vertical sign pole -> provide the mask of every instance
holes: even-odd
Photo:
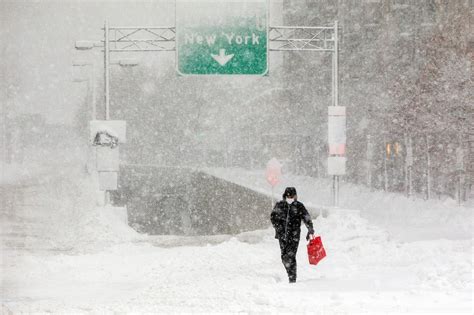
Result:
[[[407,133],[404,133],[404,140],[405,148],[406,156],[405,154],[404,173],[404,186],[405,194],[408,198],[408,167],[409,169],[408,162],[408,138]]]
[[[366,160],[367,162],[367,172],[366,177],[367,185],[371,190],[371,181],[372,183],[371,174],[371,168],[372,170],[371,159],[372,147],[370,134],[368,134],[366,138],[367,138]]]
[[[458,170],[458,180],[457,197],[458,205],[460,206],[462,203],[462,182],[461,171]]]
[[[427,179],[427,199],[431,199],[431,165],[430,148],[429,135],[426,135],[426,144],[427,164],[427,169],[426,173]]]
[[[408,139],[409,146],[408,149],[409,157],[408,178],[408,185],[409,183],[408,189],[409,187],[408,194],[410,198],[413,194],[413,181],[412,177],[413,169],[413,154],[412,139],[411,134]]]
[[[464,180],[463,176],[464,164],[464,154],[463,150],[461,134],[459,134],[459,143],[457,148],[456,149],[456,172],[458,176],[457,199],[459,207],[462,203],[463,199],[463,184]]]
[[[332,73],[331,98],[332,106],[335,106],[336,101],[335,100],[335,49],[332,53]],[[336,186],[335,184],[336,180],[336,175],[332,175],[332,187],[331,191],[333,207],[334,206],[336,205],[336,201],[335,196],[336,196],[335,192]],[[334,29],[333,37],[335,40],[336,35],[335,34],[336,31]],[[329,157],[331,153],[329,151]],[[334,43],[334,48],[336,47]]]
[[[274,192],[274,187],[272,184],[272,204],[271,209],[273,209],[275,203]]]
[[[107,20],[105,21],[104,30],[104,70],[105,82],[104,86],[105,90],[105,120],[109,120],[110,118],[109,108],[110,106],[110,88],[109,84],[110,78],[110,58],[109,35],[109,25]]]
[[[383,172],[384,186],[384,191],[387,191],[388,186],[387,171],[387,146],[385,134],[384,133],[383,140],[383,144],[384,148],[383,153]]]
[[[93,61],[91,64],[91,81],[90,79],[92,86],[92,120],[96,120],[96,110],[97,112],[96,105],[96,93],[95,70],[95,64]]]
[[[333,99],[333,106],[338,106],[338,67],[338,21],[334,21],[334,48],[332,61],[333,83],[332,93]],[[333,205],[338,207],[339,191],[339,175],[333,175]]]
[[[96,73],[95,66],[96,68],[95,61],[91,62],[91,69],[90,74],[91,78],[90,78],[92,93],[92,107],[91,120],[96,120],[97,113],[96,92]],[[92,146],[90,146],[91,150],[92,150],[91,154],[92,162],[94,166],[92,168],[95,175],[96,177],[98,173],[95,173],[97,170],[97,156],[96,147]]]
[[[110,63],[109,30],[109,26],[107,18],[104,25],[104,72],[105,106],[105,121],[110,119],[110,89],[109,83],[110,79]],[[105,192],[105,206],[109,205],[110,199],[110,195],[107,189]]]
[[[334,30],[334,81],[335,87],[334,85],[335,90],[334,101],[335,101],[334,106],[339,106],[338,101],[339,101],[338,88],[338,21],[335,21]]]

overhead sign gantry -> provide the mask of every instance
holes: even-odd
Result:
[[[106,20],[104,27],[104,40],[95,42],[83,41],[76,41],[76,49],[102,48],[104,52],[104,93],[105,119],[109,120],[109,105],[110,53],[139,51],[144,52],[153,52],[176,51],[176,68],[179,73],[185,75],[223,75],[230,74],[265,75],[268,71],[268,51],[307,51],[332,53],[332,103],[328,113],[331,118],[329,129],[329,146],[343,149],[329,150],[328,155],[328,174],[333,176],[333,203],[338,206],[339,176],[345,174],[345,108],[339,107],[338,50],[338,34],[339,30],[337,21],[331,26],[268,26],[268,0],[206,0],[202,1],[190,0],[177,0],[176,5],[177,17],[176,26],[138,26],[128,27],[118,26],[110,27]],[[331,143],[333,137],[338,140]]]

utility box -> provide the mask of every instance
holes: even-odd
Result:
[[[99,190],[103,191],[112,190],[117,190],[118,184],[118,172],[99,171]]]
[[[119,148],[117,147],[112,148],[107,146],[96,146],[96,161],[97,163],[96,168],[99,172],[104,171],[113,172],[111,171],[118,172],[119,170]]]
[[[126,121],[118,120],[94,120],[90,122],[90,142],[96,149],[96,164],[99,180],[99,191],[117,190],[118,183],[119,159],[119,152],[118,145],[126,142]]]
[[[328,157],[328,163],[327,167],[328,171],[328,175],[345,175],[346,165],[346,158],[344,157],[337,157],[331,156],[333,157]]]

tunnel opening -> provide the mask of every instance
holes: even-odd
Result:
[[[138,232],[153,235],[201,235],[234,234],[266,228],[270,226],[269,218],[272,206],[270,197],[206,173],[205,171],[190,168],[166,167],[143,165],[120,165],[120,172],[118,190],[111,193],[111,201],[114,205],[127,206],[128,224]]]

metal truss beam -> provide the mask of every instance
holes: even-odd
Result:
[[[109,34],[110,52],[157,51],[174,51],[176,48],[176,28],[173,26],[166,26],[158,27],[154,26],[152,27],[109,27]],[[294,26],[270,26],[268,36],[269,51],[309,51],[334,52],[335,46],[334,33],[335,35],[334,27],[316,27]]]
[[[314,27],[292,26],[277,26],[269,28],[269,51],[307,51],[334,52],[335,46],[334,36],[335,32],[335,27]]]
[[[153,51],[175,51],[175,42],[176,34],[175,27],[164,26],[162,27],[109,27],[109,34],[110,52]]]

